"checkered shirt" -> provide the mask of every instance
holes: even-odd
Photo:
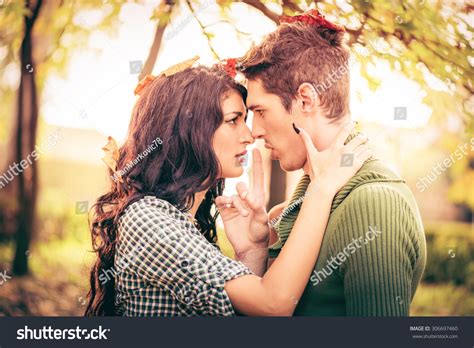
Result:
[[[116,307],[116,314],[126,316],[231,316],[235,314],[229,298],[224,289],[225,282],[234,278],[252,273],[244,264],[226,257],[212,244],[207,241],[190,220],[190,215],[179,210],[168,202],[153,196],[146,196],[126,208],[118,223],[118,239],[114,264],[115,271]]]

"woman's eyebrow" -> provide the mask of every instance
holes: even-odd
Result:
[[[224,114],[224,116],[229,114],[233,114],[232,113],[237,115],[239,117],[243,115],[243,113],[239,111],[231,111],[233,112],[228,112]]]

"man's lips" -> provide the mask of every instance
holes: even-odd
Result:
[[[264,147],[268,149],[272,150],[275,149],[267,144],[265,144]]]
[[[269,149],[271,152],[270,157],[271,155],[271,159],[276,160],[277,158],[277,152],[274,148],[269,145],[265,143],[264,147],[267,149]]]

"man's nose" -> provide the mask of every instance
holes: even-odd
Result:
[[[258,117],[254,116],[252,122],[252,135],[254,139],[261,139],[265,134],[264,128],[262,127],[261,123],[258,119]]]

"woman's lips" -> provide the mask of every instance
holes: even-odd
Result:
[[[246,149],[245,151],[242,152],[236,155],[235,157],[241,157],[246,155],[247,153]]]
[[[247,161],[248,155],[247,156],[247,151],[243,151],[235,156],[237,159],[238,164],[239,162],[239,166],[240,166],[244,165]]]

